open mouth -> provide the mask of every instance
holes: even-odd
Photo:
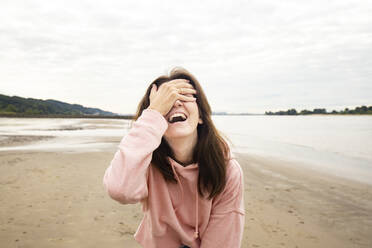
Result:
[[[182,122],[186,120],[188,118],[183,115],[179,115],[177,114],[173,116],[167,121],[170,121],[168,122],[172,124],[178,122]]]

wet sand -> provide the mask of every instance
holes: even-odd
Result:
[[[20,135],[1,135],[0,138],[0,147],[11,147],[24,145],[31,144],[36,142],[49,140],[55,138],[54,136],[48,136]]]
[[[128,205],[121,205],[110,198],[104,191],[102,184],[102,177],[114,154],[114,150],[110,152],[72,153],[32,151],[0,151],[0,247],[133,247],[140,247],[132,238],[142,217],[140,204]],[[245,174],[245,206],[246,210],[245,227],[242,247],[339,247],[372,247],[372,186],[325,175],[310,170],[306,170],[294,163],[244,154],[236,154]]]

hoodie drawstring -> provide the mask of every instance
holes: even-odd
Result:
[[[194,237],[195,239],[199,237],[198,224],[198,202],[199,198],[198,191],[198,186],[196,182],[196,188],[195,193],[196,197],[195,204],[196,215],[195,220],[195,225],[194,229],[195,229],[194,233]],[[183,201],[183,194],[184,196],[183,188],[177,173],[176,172],[176,171],[173,164],[171,163],[172,170],[177,180],[181,190],[181,204]],[[175,210],[176,211],[178,207],[178,205]]]
[[[196,182],[196,191],[195,189],[196,195],[196,202],[195,200],[196,208],[196,212],[195,227],[194,237],[197,238],[198,238],[199,234],[198,227],[198,200],[199,196],[198,191],[198,185]]]

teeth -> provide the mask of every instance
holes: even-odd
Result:
[[[174,115],[170,116],[169,121],[171,122],[173,118],[178,117],[182,117],[185,121],[187,118],[184,114],[180,113],[175,113],[177,114],[172,114]]]

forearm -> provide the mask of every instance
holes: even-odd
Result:
[[[159,146],[163,135],[167,128],[167,122],[159,113],[154,110],[144,110],[142,114],[133,125],[131,129],[126,136],[122,139],[114,156],[109,166],[106,170],[103,179],[103,184],[108,194],[114,199],[124,204],[131,203],[135,203],[146,197],[147,197],[147,181],[146,176],[147,170],[152,158],[153,151]]]

